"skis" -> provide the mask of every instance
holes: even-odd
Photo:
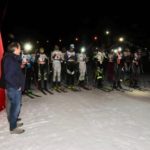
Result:
[[[41,96],[34,93],[30,91],[31,92],[25,92],[24,94],[30,98],[33,99],[36,97],[41,97]]]
[[[66,88],[72,91],[77,92],[81,91],[81,89],[76,87],[68,87]]]
[[[39,89],[44,95],[48,95],[46,94],[48,93],[52,95],[55,94],[53,92],[47,89]]]
[[[66,91],[64,87],[60,87],[59,90],[65,93],[69,92],[67,90]]]
[[[104,86],[100,88],[97,88],[105,92],[110,92],[114,90],[112,88],[104,87]]]
[[[45,95],[47,95],[47,94],[43,89],[39,90]]]
[[[55,90],[55,91],[59,93],[63,92],[66,93],[69,91],[65,90],[66,89],[62,87],[58,87],[53,89]]]
[[[30,95],[37,97],[42,97],[40,95],[36,94],[31,91],[27,93],[31,94]]]
[[[70,89],[75,92],[80,92],[81,90],[81,88],[77,87],[79,88],[75,87],[71,87]]]
[[[85,86],[81,86],[82,89],[87,90],[92,90],[92,88]]]
[[[121,92],[125,92],[125,90],[121,88],[113,88],[113,90],[120,91]]]
[[[65,88],[72,91],[77,92],[81,91],[81,88],[77,87],[72,86],[74,87],[69,87],[66,85],[64,85]]]
[[[55,94],[53,92],[47,89],[45,89],[45,91],[52,95]]]
[[[61,90],[59,88],[55,88],[54,90],[59,93],[61,93]]]
[[[32,99],[36,98],[35,97],[28,93],[25,93],[25,95]]]

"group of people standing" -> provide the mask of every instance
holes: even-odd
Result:
[[[50,87],[55,90],[64,90],[63,86],[64,87],[72,90],[76,90],[76,86],[84,88],[88,90],[91,89],[86,85],[88,84],[86,79],[90,78],[94,86],[101,89],[105,86],[103,81],[106,80],[110,83],[110,87],[113,89],[122,89],[122,84],[121,86],[122,81],[126,81],[130,87],[134,88],[138,88],[140,84],[138,84],[140,72],[142,72],[142,63],[141,59],[142,55],[140,50],[132,52],[127,48],[123,50],[124,49],[119,48],[116,50],[112,50],[105,52],[103,48],[96,49],[93,53],[92,58],[88,57],[84,49],[79,50],[77,54],[74,44],[70,44],[68,50],[61,51],[58,45],[55,45],[53,50],[48,57],[44,48],[39,48],[38,52],[34,53],[30,53],[24,50],[21,51],[21,47],[19,43],[15,42],[8,45],[8,53],[6,53],[3,59],[3,70],[8,100],[9,105],[7,113],[8,113],[8,119],[10,126],[10,132],[13,134],[21,134],[26,130],[19,128],[24,124],[19,122],[20,120],[19,116],[21,107],[21,101],[22,93],[28,92],[32,89],[31,86],[34,83],[38,89],[44,93],[44,91],[49,91]]]

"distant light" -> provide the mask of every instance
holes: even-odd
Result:
[[[96,36],[95,35],[94,40],[98,40],[98,37]]]
[[[81,53],[85,53],[86,49],[87,48],[83,47],[81,49]]]
[[[59,42],[62,42],[61,38],[60,40],[59,38]]]
[[[110,33],[111,32],[107,30],[105,33],[107,34],[105,35],[109,35]]]
[[[39,41],[36,41],[37,44],[39,44]]]
[[[122,37],[120,37],[119,40],[119,42],[124,42],[124,38]]]
[[[46,43],[49,43],[49,40],[47,40]]]
[[[78,41],[80,39],[76,38],[75,37],[75,41]]]
[[[28,52],[32,50],[32,46],[31,43],[28,43],[24,44],[24,49],[27,53]]]

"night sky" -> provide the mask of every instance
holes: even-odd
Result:
[[[94,2],[89,2],[81,3],[74,1],[70,1],[70,3],[63,1],[61,2],[56,0],[55,2],[51,3],[51,1],[48,2],[43,0],[43,1],[34,2],[34,3],[28,0],[17,0],[11,1],[9,0],[7,6],[5,18],[3,22],[2,31],[6,35],[13,34],[20,39],[25,38],[34,38],[37,40],[44,39],[56,40],[60,38],[65,39],[72,39],[77,36],[85,40],[92,37],[92,36],[97,35],[101,38],[103,38],[105,30],[110,30],[113,37],[122,36],[122,35],[136,44],[140,45],[143,47],[148,47],[150,44],[150,36],[149,38],[150,28],[149,30],[150,25],[147,15],[137,15],[139,14],[133,15],[134,14],[126,15],[122,15],[119,12],[118,15],[111,15],[107,15],[107,9],[103,9],[103,5],[100,5]],[[3,7],[6,3],[6,0],[3,3]],[[128,11],[128,9],[123,10],[121,11]],[[117,11],[120,12],[120,10]]]

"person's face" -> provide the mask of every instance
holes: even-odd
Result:
[[[131,52],[129,51],[127,53],[129,57],[131,54]]]
[[[17,55],[20,55],[21,51],[21,46],[19,44],[17,48],[16,46],[14,53]]]
[[[41,55],[42,54],[44,53],[44,49],[42,47],[40,50]]]

